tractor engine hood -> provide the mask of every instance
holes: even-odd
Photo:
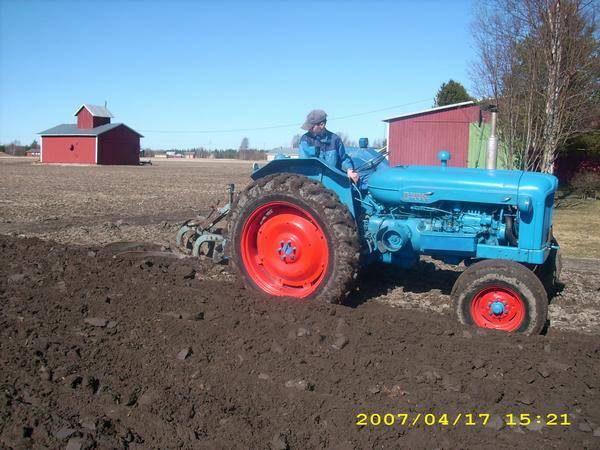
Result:
[[[554,176],[540,173],[509,170],[496,170],[427,166],[398,166],[390,168],[379,168],[368,178],[368,189],[374,199],[386,205],[396,206],[408,203],[430,204],[442,201],[450,201],[492,204],[518,205],[528,209],[529,205],[520,205],[519,200],[530,205],[544,201],[549,194],[554,193],[558,185],[558,180]]]

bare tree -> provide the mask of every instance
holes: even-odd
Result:
[[[19,140],[15,140],[8,144],[5,149],[5,152],[13,156],[25,156],[27,150],[27,146],[22,146]]]
[[[244,137],[241,142],[239,148],[239,158],[243,160],[247,159],[247,155],[249,148],[249,139],[246,137]]]
[[[301,136],[300,134],[297,134],[292,137],[291,145],[293,149],[295,149],[299,147]]]
[[[351,140],[347,134],[348,133],[342,132],[338,132],[334,133],[337,134],[340,138],[345,147],[356,147],[356,142]]]
[[[600,71],[599,43],[595,36],[597,25],[592,2],[577,0],[493,0],[479,5],[472,31],[477,51],[477,60],[473,65],[472,75],[477,93],[480,97],[491,99],[499,105],[499,133],[509,149],[509,162],[525,169],[552,172],[557,152],[565,140],[589,121],[590,115],[598,112],[598,103]]]
[[[372,147],[377,148],[382,148],[386,146],[387,144],[387,138],[381,138],[379,139],[375,139],[371,145]]]

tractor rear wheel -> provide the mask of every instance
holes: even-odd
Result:
[[[466,269],[459,277],[455,283],[451,294],[454,309],[460,322],[485,328],[495,329],[510,332],[519,332],[530,335],[540,333],[547,322],[548,299],[543,284],[533,272],[521,264],[508,260],[491,259],[477,262]]]
[[[353,289],[359,266],[359,244],[356,224],[347,207],[341,202],[336,194],[319,183],[301,175],[289,174],[275,174],[252,182],[238,197],[232,209],[229,225],[229,250],[231,254],[230,260],[246,286],[258,292],[272,296],[314,299],[322,302],[341,303]]]

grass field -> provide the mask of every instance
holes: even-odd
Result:
[[[596,200],[589,200],[569,208],[556,208],[554,215],[554,232],[565,256],[580,257],[600,258],[600,201]]]

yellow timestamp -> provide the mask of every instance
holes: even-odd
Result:
[[[360,427],[397,426],[412,427],[423,426],[487,426],[491,420],[501,420],[507,426],[527,426],[533,424],[542,424],[546,426],[571,426],[568,413],[557,414],[553,413],[538,414],[534,413],[507,413],[503,415],[494,415],[487,413],[456,413],[452,414],[442,413],[421,413],[417,412],[407,413],[360,413],[356,414],[356,425]]]
[[[526,426],[534,423],[541,424],[548,426],[570,426],[571,424],[568,413],[557,414],[555,413],[540,414],[526,413],[513,414],[515,413],[509,413],[504,415],[505,424],[508,426]]]

